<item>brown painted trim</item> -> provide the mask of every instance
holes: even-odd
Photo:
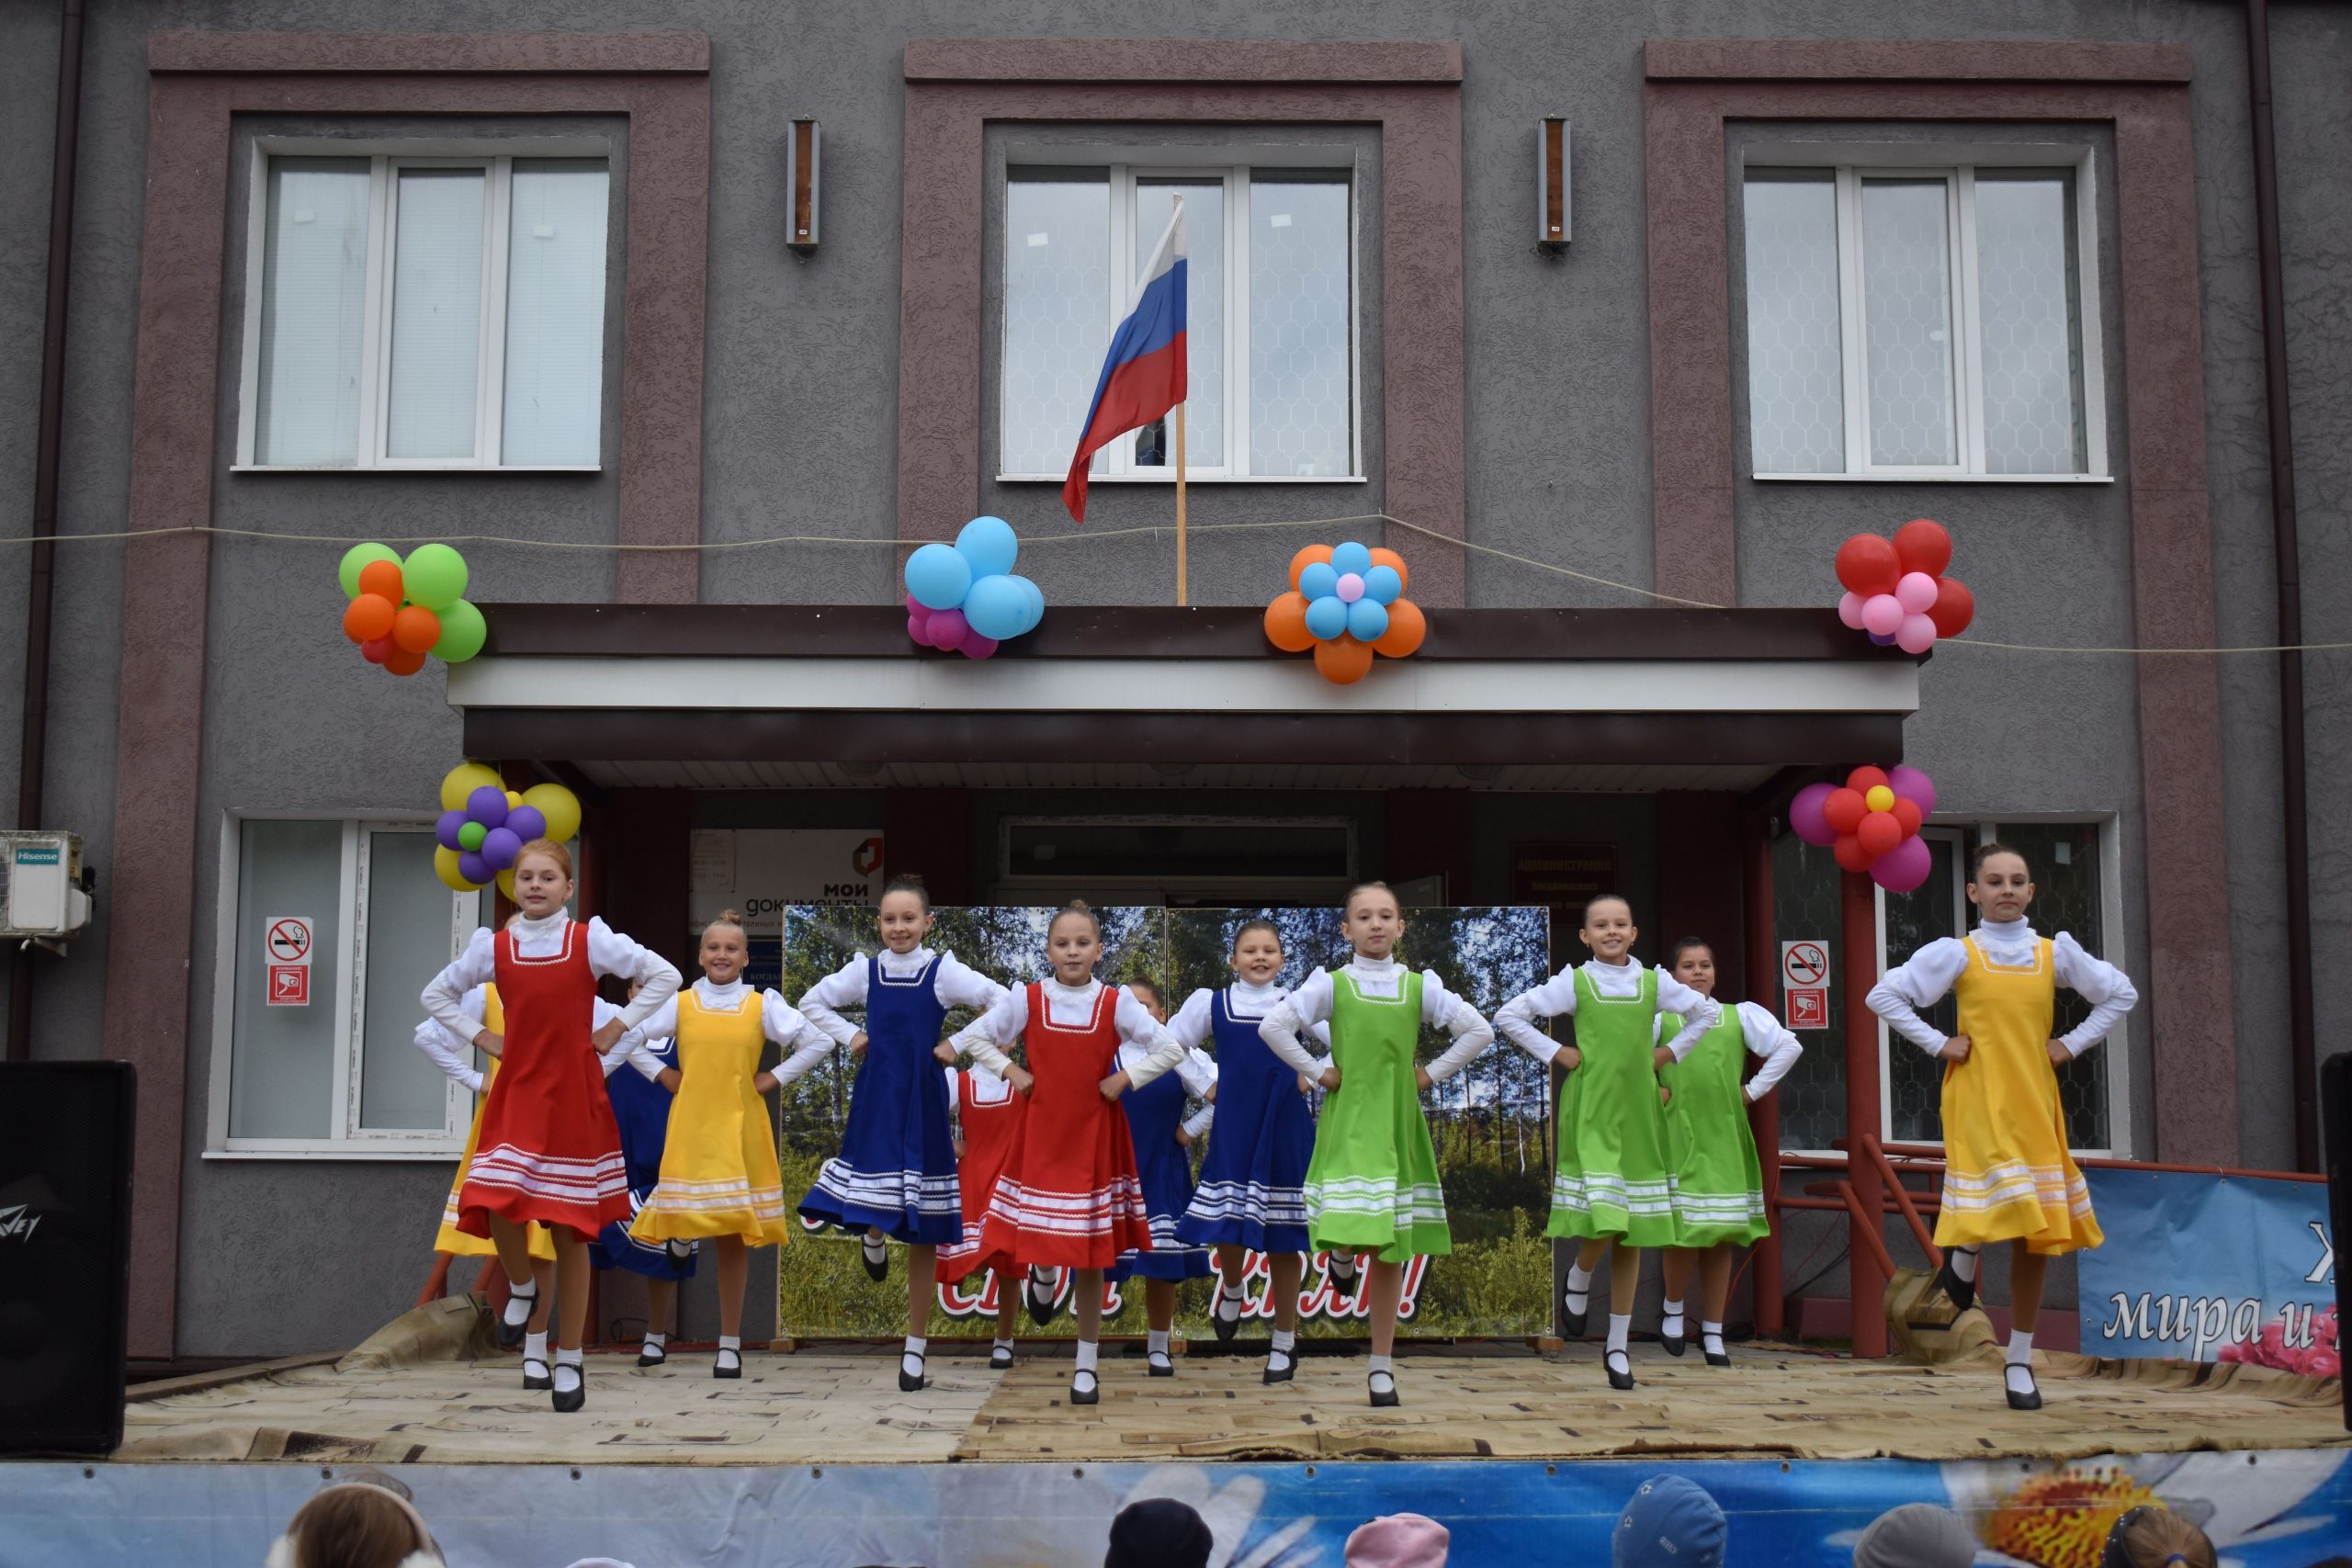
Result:
[[[1740,43],[1650,44],[1644,124],[1647,188],[1676,195],[1648,205],[1656,583],[1665,592],[1727,603],[1734,586],[1733,468],[1725,128],[1726,120],[2018,120],[2105,122],[2114,127],[2120,243],[2122,384],[2132,534],[2134,636],[2143,646],[2212,647],[2215,639],[2191,108],[2185,56],[2159,46],[2047,44],[1911,45]],[[2210,889],[2228,886],[2218,670],[2211,658],[2143,660],[2137,677],[2143,842],[2165,850],[2145,857],[2157,1150],[2165,1160],[2233,1165],[2239,1141],[2233,1019],[2211,1000],[2232,993],[2231,953],[2211,941]],[[1905,80],[1846,80],[1867,66]]]
[[[249,58],[231,46],[255,35],[214,35],[203,58],[232,68],[256,63],[264,74],[187,69],[151,76],[127,526],[135,534],[212,524],[232,117],[245,110],[325,114],[627,114],[631,130],[618,537],[625,543],[686,544],[698,539],[709,114],[709,80],[698,74],[452,74],[279,73],[265,34]],[[108,963],[111,973],[141,979],[108,988],[101,1051],[139,1066],[143,1105],[136,1162],[130,1350],[141,1359],[170,1359],[174,1346],[181,1173],[202,755],[209,545],[198,535],[131,540],[126,562]],[[630,554],[620,568],[624,596],[692,603],[698,580],[692,555]],[[333,53],[334,35],[304,35],[313,48]]]
[[[1464,62],[1459,41],[1224,40],[1091,39],[1056,38],[1022,39],[915,39],[904,46],[904,75],[909,82],[1178,82],[1306,84],[1460,83]]]
[[[1489,714],[1198,714],[1014,712],[978,715],[880,711],[732,711],[718,725],[707,714],[676,710],[474,709],[464,716],[467,754],[595,762],[729,761],[1020,763],[1049,757],[1058,763],[1178,762],[1355,763],[1394,766],[1630,764],[1758,766],[1845,762],[1857,756],[1900,758],[1901,716],[1838,714],[1559,714],[1536,724],[1503,721]]]
[[[1938,41],[1829,39],[1764,40],[1709,39],[1650,39],[1645,44],[1645,74],[1648,80],[1987,81],[2089,83],[2187,83],[2190,78],[2191,55],[2177,45],[2092,40],[2009,41],[1970,39]]]
[[[1877,648],[1846,628],[1828,609],[1500,609],[1429,611],[1430,634],[1415,660],[1605,661],[1623,660],[1896,662],[1911,660],[1897,649]],[[961,659],[911,645],[899,607],[727,604],[654,606],[522,603],[481,605],[490,631],[485,651],[495,656],[639,656],[741,658]],[[1283,660],[1306,657],[1276,649],[1264,637],[1261,611],[1252,607],[1084,606],[1052,610],[1037,631],[1003,646],[998,659]]]
[[[1375,123],[1382,134],[1384,510],[1457,539],[1466,534],[1466,491],[1461,89],[1451,81],[1371,85],[1266,85],[1244,68],[1272,44],[1216,46],[1237,73],[1211,83],[1100,85],[1104,74],[1132,68],[1127,44],[1073,40],[1053,46],[1052,57],[1069,78],[977,84],[910,80],[904,129],[899,446],[899,532],[901,539],[945,538],[978,510],[983,470],[980,378],[983,325],[983,137],[988,121]],[[1466,562],[1462,549],[1418,536],[1409,549],[1416,601],[1429,607],[1465,603]]]
[[[150,72],[437,73],[707,73],[710,67],[709,39],[700,33],[465,33],[225,32],[191,30],[153,32],[149,39]]]

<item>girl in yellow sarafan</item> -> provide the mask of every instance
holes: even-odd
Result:
[[[625,1047],[653,1037],[674,1036],[679,1067],[662,1069],[659,1081],[674,1094],[657,1185],[630,1226],[633,1238],[656,1245],[671,1240],[708,1239],[715,1241],[721,1331],[712,1373],[719,1379],[741,1377],[741,1325],[750,1247],[787,1244],[790,1214],[784,1199],[774,1121],[763,1096],[801,1076],[831,1054],[834,1046],[774,990],[755,990],[742,979],[749,954],[741,915],[724,910],[704,929],[697,959],[705,976],[648,1017]],[[775,1070],[759,1068],[763,1048],[772,1042],[791,1053]]]
[[[2013,1329],[2007,1351],[2006,1388],[2011,1409],[2041,1408],[2030,1359],[2049,1258],[2098,1246],[2102,1239],[2083,1177],[2069,1153],[2055,1070],[2103,1039],[2138,1000],[2134,986],[2119,969],[2086,953],[2069,933],[2040,937],[2025,918],[2035,890],[2023,855],[2005,846],[1987,842],[1975,852],[1966,892],[1981,919],[1968,937],[1933,941],[1888,974],[1869,992],[1868,1004],[1899,1034],[1946,1063],[1941,1106],[1947,1168],[1935,1240],[1947,1256],[1936,1282],[1963,1312],[1974,1303],[1982,1245],[2010,1242]],[[2064,984],[2091,1003],[2090,1016],[2063,1037],[2052,1037],[2056,988]],[[1956,995],[1960,1032],[1948,1037],[1917,1015],[1950,993]]]

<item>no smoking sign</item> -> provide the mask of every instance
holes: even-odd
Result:
[[[266,964],[265,1004],[271,1007],[305,1007],[309,1006],[311,968],[314,942],[314,926],[310,917],[281,916],[266,918],[264,923],[264,943]]]
[[[1830,961],[1826,944],[1814,940],[1781,942],[1781,983],[1785,993],[1784,1023],[1791,1029],[1827,1029]]]

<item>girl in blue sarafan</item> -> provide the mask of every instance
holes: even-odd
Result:
[[[1183,1280],[1206,1277],[1212,1269],[1207,1247],[1180,1240],[1179,1223],[1192,1205],[1195,1191],[1191,1162],[1191,1147],[1211,1124],[1215,1107],[1206,1104],[1189,1119],[1184,1115],[1188,1099],[1215,1100],[1218,1071],[1214,1062],[1196,1049],[1189,1049],[1174,1068],[1120,1096],[1134,1142],[1136,1167],[1151,1232],[1150,1249],[1124,1251],[1106,1273],[1106,1284],[1139,1277],[1146,1284],[1148,1373],[1156,1379],[1176,1375],[1170,1351],[1177,1288]],[[1167,1024],[1167,1010],[1156,982],[1132,979],[1125,987],[1158,1022]],[[1122,1042],[1117,1061],[1122,1073],[1141,1063],[1147,1053],[1133,1042]]]
[[[862,1233],[863,1262],[870,1280],[888,1279],[887,1237],[909,1244],[908,1328],[899,1381],[904,1393],[922,1389],[938,1247],[962,1239],[961,1207],[948,1095],[937,1063],[956,1059],[942,1044],[945,1015],[959,1007],[986,1011],[1005,989],[961,964],[952,953],[933,952],[922,944],[934,924],[925,886],[918,875],[899,875],[886,886],[878,912],[884,949],[870,958],[859,953],[801,997],[797,1009],[813,1027],[865,1059],[852,1094],[840,1153],[826,1163],[798,1209],[804,1218]],[[864,1005],[865,1029],[846,1021],[838,1010]]]

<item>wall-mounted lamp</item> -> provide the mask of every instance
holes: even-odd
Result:
[[[818,119],[797,117],[789,122],[786,151],[786,185],[789,206],[786,245],[804,257],[817,249],[820,239],[820,128]]]
[[[1571,239],[1569,164],[1570,137],[1568,122],[1564,117],[1544,117],[1538,121],[1537,176],[1538,245],[1555,249],[1566,247]]]

